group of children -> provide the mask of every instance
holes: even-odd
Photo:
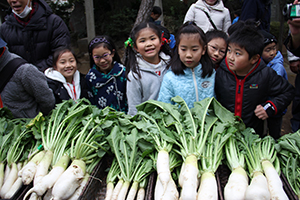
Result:
[[[88,46],[90,58],[90,70],[85,76],[77,70],[78,62],[72,50],[66,47],[57,50],[53,57],[53,67],[45,71],[48,83],[54,94],[57,103],[67,99],[88,98],[92,104],[102,109],[107,106],[134,116],[137,111],[135,106],[150,99],[171,103],[171,98],[179,95],[184,99],[189,107],[193,107],[193,103],[209,97],[215,97],[226,108],[242,119],[247,126],[254,128],[259,135],[264,136],[264,121],[268,118],[269,132],[275,139],[279,138],[282,118],[285,110],[294,98],[295,88],[289,83],[282,62],[282,55],[276,49],[276,39],[268,33],[261,33],[253,26],[243,23],[229,35],[221,31],[211,30],[206,33],[193,22],[189,21],[182,25],[177,34],[175,47],[171,50],[163,33],[154,23],[148,22],[141,23],[132,30],[129,38],[125,43],[126,50],[125,55],[125,67],[121,62],[115,45],[109,36],[98,36],[92,39]]]

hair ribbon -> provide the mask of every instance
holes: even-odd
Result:
[[[124,43],[125,47],[125,50],[128,46],[133,47],[134,42],[133,41],[129,36],[128,41],[127,39]]]

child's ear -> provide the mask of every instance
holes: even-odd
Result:
[[[202,55],[204,55],[206,53],[207,49],[207,45],[206,44],[203,48]]]
[[[261,55],[257,54],[253,56],[252,57],[250,60],[250,62],[253,66],[257,61],[258,63],[259,58],[260,60],[260,56]]]
[[[111,53],[111,57],[114,57],[115,53],[115,49],[113,49],[113,51]]]

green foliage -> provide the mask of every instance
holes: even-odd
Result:
[[[48,3],[51,8],[53,12],[54,13],[62,18],[66,25],[68,26],[70,18],[70,16],[74,6],[73,2],[74,3],[76,0],[69,0],[63,3],[60,2],[60,0],[55,0],[57,1],[49,1]]]
[[[272,21],[270,24],[270,33],[274,35],[277,39],[281,39],[279,37],[280,26],[280,22],[276,21]],[[285,22],[284,21],[284,25],[282,38],[285,39],[287,37],[289,28],[287,23]]]

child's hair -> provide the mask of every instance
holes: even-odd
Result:
[[[139,35],[140,31],[146,28],[148,28],[152,29],[154,33],[158,36],[162,44],[161,49],[160,51],[164,52],[166,55],[170,55],[171,57],[171,51],[169,45],[162,40],[162,32],[160,28],[154,23],[150,22],[143,22],[138,25],[134,27],[130,34],[130,35],[129,39],[124,43],[128,43],[127,47],[126,45],[125,58],[126,76],[128,79],[128,75],[130,71],[137,74],[140,79],[141,77],[137,60],[136,53],[137,53],[134,48],[135,46],[136,48],[136,41]]]
[[[237,15],[238,16],[242,15],[241,14],[241,9],[238,9],[234,11],[233,14]]]
[[[161,8],[157,6],[153,6],[153,9],[152,10],[153,14],[157,14],[161,15],[162,13],[162,12]]]
[[[256,27],[251,25],[244,25],[241,29],[235,30],[232,35],[230,35],[227,42],[228,44],[232,43],[237,45],[246,50],[249,55],[249,60],[254,56],[258,54],[261,55],[264,48],[264,41],[263,37],[258,31]]]
[[[247,25],[251,26],[256,27],[256,23],[253,19],[249,19],[245,21],[242,21],[240,20],[233,24],[228,28],[227,32],[229,36],[232,35],[235,30],[239,30],[245,26]]]
[[[90,68],[92,68],[95,63],[94,64],[94,60],[92,54],[93,49],[102,46],[105,48],[106,48],[111,51],[111,53],[115,52],[114,53],[113,61],[115,61],[119,63],[121,63],[120,57],[118,53],[115,45],[113,41],[109,36],[105,35],[101,35],[93,38],[90,42],[88,46],[88,50],[90,57]]]
[[[206,32],[206,36],[207,42],[208,43],[213,39],[217,38],[221,38],[225,40],[226,42],[228,38],[228,37],[226,33],[224,31],[218,30],[216,30],[212,29],[214,30],[210,30]]]
[[[63,53],[70,52],[72,53],[75,59],[77,64],[79,64],[79,61],[77,57],[73,51],[69,46],[61,46],[63,47],[59,47],[58,50],[57,48],[53,54],[53,61],[52,66],[55,70],[56,66],[56,64],[59,58]]]
[[[171,59],[169,66],[170,66],[175,75],[184,74],[184,69],[186,69],[187,68],[180,59],[180,57],[178,53],[178,48],[181,38],[183,34],[195,34],[199,35],[199,40],[200,44],[203,48],[207,47],[207,43],[206,36],[202,29],[197,26],[194,22],[188,21],[182,25],[177,33],[176,38],[176,44],[174,48],[173,56]],[[201,56],[200,62],[202,65],[202,72],[203,70],[202,76],[203,78],[207,76],[211,76],[213,72],[214,69],[213,64],[210,58],[207,53],[207,49],[205,53],[202,57]]]

